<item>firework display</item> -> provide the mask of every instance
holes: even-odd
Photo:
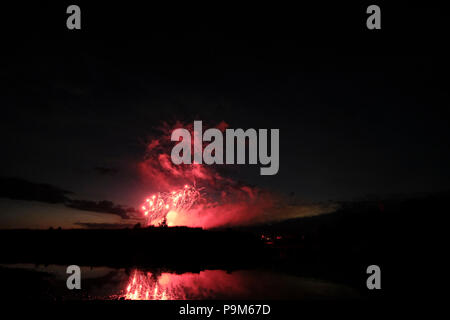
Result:
[[[160,192],[151,196],[146,199],[145,203],[141,208],[145,217],[145,226],[166,224],[168,214],[175,215],[182,212],[185,213],[201,200],[201,191],[194,186],[186,185],[181,189],[168,192]]]

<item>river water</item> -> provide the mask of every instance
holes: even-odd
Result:
[[[185,272],[179,273],[168,270],[131,268],[127,269],[104,267],[81,267],[81,290],[67,290],[66,281],[67,277],[66,266],[56,265],[10,264],[0,266],[4,272],[17,277],[16,281],[10,279],[9,283],[16,287],[11,289],[20,299],[20,292],[27,293],[34,290],[35,295],[40,298],[62,300],[94,299],[157,300],[204,299],[345,299],[358,297],[358,292],[347,286],[313,278],[308,278],[265,270],[237,270],[233,271],[219,270],[204,270],[197,272]],[[28,282],[34,283],[34,287],[27,289],[27,283],[20,280],[26,278]]]

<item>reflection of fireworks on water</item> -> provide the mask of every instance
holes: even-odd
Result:
[[[135,270],[133,275],[130,279],[126,289],[126,292],[123,297],[128,300],[166,300],[169,298],[165,289],[160,289],[157,281],[153,278],[151,273],[146,273]]]
[[[108,299],[145,300],[178,300],[217,299],[221,300],[238,299],[284,299],[327,298],[333,297],[338,299],[359,297],[359,293],[350,287],[312,278],[305,278],[271,271],[257,270],[242,270],[230,272],[223,270],[205,270],[198,273],[184,273],[180,274],[165,272],[158,272],[154,273],[142,270],[136,269],[131,274],[125,283],[121,283],[121,289],[119,295],[110,295]]]
[[[172,300],[203,299],[216,297],[221,298],[221,292],[229,294],[231,293],[240,296],[242,292],[247,292],[246,286],[242,282],[241,275],[234,275],[222,270],[206,270],[199,273],[187,273],[179,274],[163,272],[154,273],[136,269],[131,274],[123,289],[119,295],[109,296],[113,299],[138,300]]]
[[[159,225],[165,223],[169,218],[173,218],[181,212],[185,212],[192,208],[201,198],[200,190],[193,186],[185,185],[184,188],[170,192],[163,192],[155,194],[148,198],[147,198],[145,203],[142,207],[142,209],[146,218],[146,225]],[[170,220],[168,224],[170,227]]]

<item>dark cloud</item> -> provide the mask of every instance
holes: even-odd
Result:
[[[118,170],[117,168],[99,167],[95,167],[94,170],[101,175],[113,175],[117,174]]]
[[[66,203],[66,207],[74,208],[79,210],[96,212],[114,214],[119,216],[124,219],[129,219],[131,214],[137,211],[133,208],[126,208],[122,206],[113,204],[113,202],[105,200],[101,201],[79,200],[71,200]]]
[[[97,201],[72,199],[67,197],[68,194],[72,194],[74,193],[48,184],[35,183],[22,179],[18,178],[0,177],[0,198],[6,198],[15,200],[34,201],[56,204],[59,203],[63,204],[67,207],[85,211],[89,211],[101,213],[117,215],[124,219],[128,219],[131,218],[130,214],[138,212],[134,208],[121,206],[107,200]]]
[[[91,229],[120,229],[127,228],[135,226],[134,224],[120,223],[100,223],[80,222],[76,222],[75,225],[80,226],[84,228]]]
[[[20,178],[0,177],[0,197],[16,200],[38,201],[48,203],[64,203],[69,200],[66,196],[72,192],[47,184],[34,183]]]

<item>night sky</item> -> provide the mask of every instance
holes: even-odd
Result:
[[[57,9],[45,12],[48,16],[39,27],[29,28],[36,20],[30,19],[5,36],[0,65],[0,132],[2,151],[0,162],[0,228],[88,227],[89,223],[118,224],[134,223],[119,208],[136,208],[149,192],[157,191],[157,187],[139,175],[138,165],[145,155],[146,145],[162,122],[179,120],[188,123],[198,120],[211,123],[227,122],[231,128],[280,128],[280,170],[276,176],[259,176],[259,165],[241,167],[233,172],[233,178],[281,194],[290,195],[306,201],[322,202],[352,200],[370,195],[382,197],[398,194],[447,191],[450,187],[448,105],[448,61],[443,52],[392,44],[399,39],[385,35],[385,44],[372,51],[367,41],[363,46],[348,38],[301,36],[308,31],[293,20],[259,29],[249,21],[209,29],[197,21],[192,28],[184,28],[186,20],[155,20],[156,13],[151,13],[151,22],[145,23],[143,13],[134,18],[132,9],[125,10],[121,26],[112,26],[94,15],[101,12],[104,20],[110,13],[95,7],[83,14],[82,30],[71,32],[65,29],[64,5],[63,14],[56,17]],[[111,201],[91,210],[81,210],[64,202],[66,198],[88,201]]]

